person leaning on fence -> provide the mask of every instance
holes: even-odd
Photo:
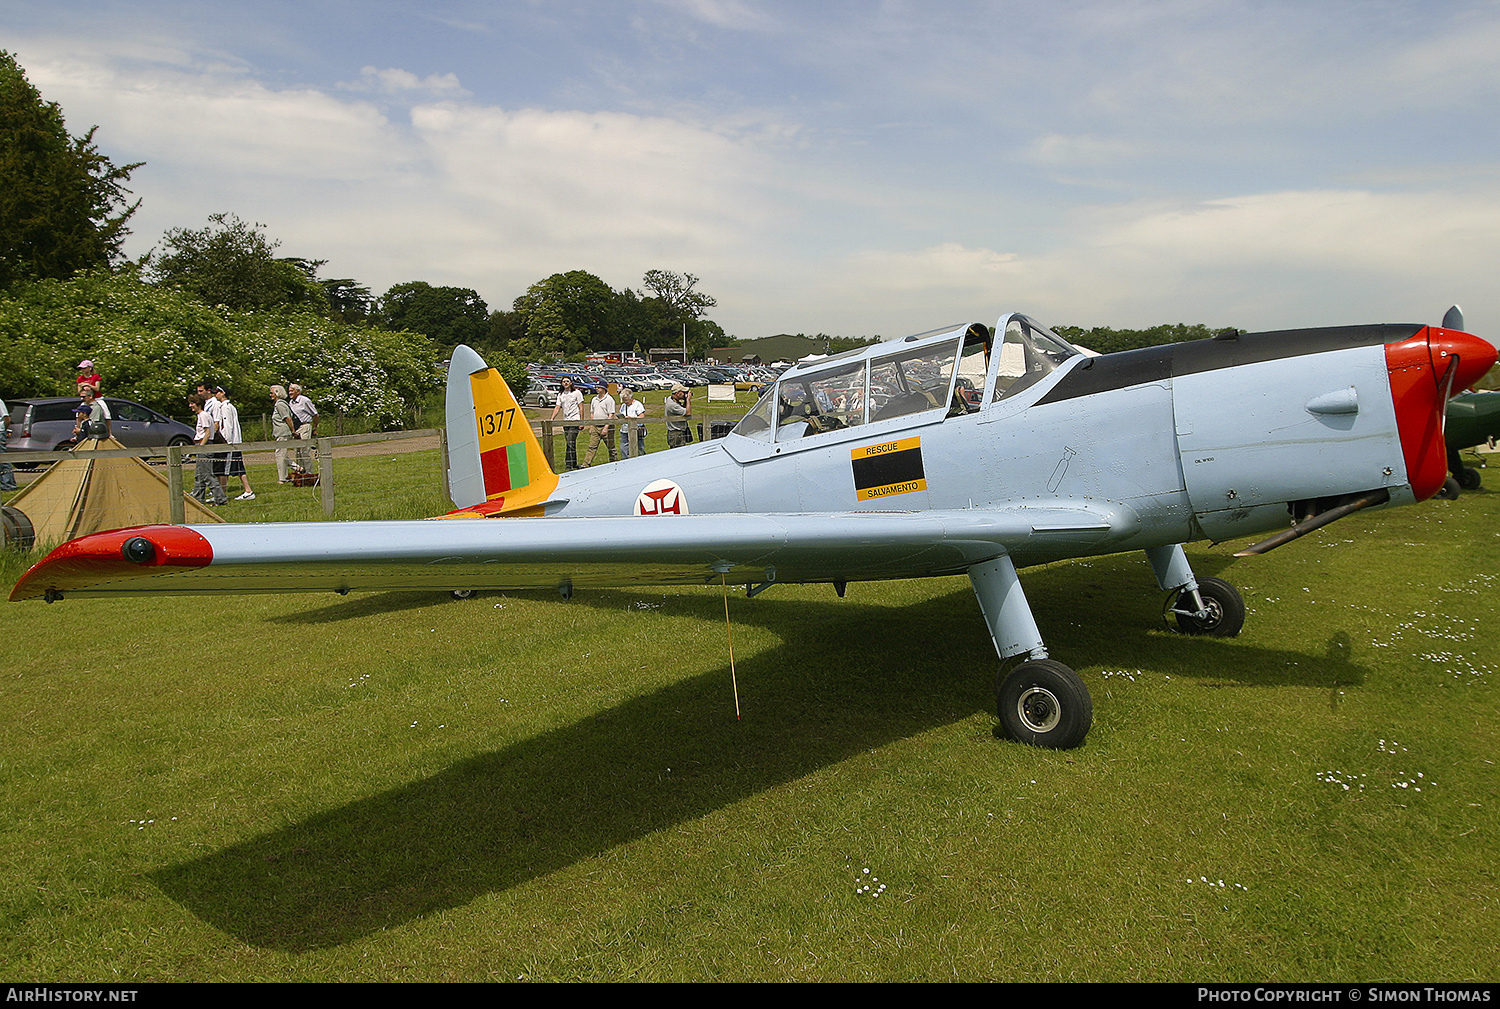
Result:
[[[560,412],[564,421],[565,446],[565,470],[574,470],[578,469],[577,444],[580,427],[578,423],[581,419],[582,392],[576,389],[571,378],[564,376],[550,419],[555,422]]]
[[[288,401],[288,391],[280,385],[272,385],[269,390],[273,405],[271,426],[273,438],[279,442],[293,439],[292,414]],[[288,469],[288,449],[277,447],[275,454],[278,484],[285,484],[289,482]]]
[[[631,458],[631,420],[635,420],[637,456],[645,455],[645,435],[646,425],[639,420],[645,416],[644,404],[635,399],[631,389],[626,388],[621,391],[622,400],[619,409],[619,414],[623,419],[620,425],[620,446],[622,459]]]
[[[594,422],[590,427],[589,450],[583,466],[592,467],[601,440],[606,445],[609,462],[616,462],[616,451],[613,438],[613,425],[601,422],[613,419],[616,414],[616,405],[614,399],[608,394],[607,386],[601,384],[595,388],[595,393],[590,402],[591,418]]]
[[[227,494],[220,485],[215,472],[213,457],[199,452],[196,456],[194,480],[191,496],[206,504],[219,505],[227,503]],[[206,445],[211,441],[216,431],[215,422],[205,405],[205,396],[201,393],[194,393],[189,399],[189,404],[195,415],[195,444]]]
[[[289,386],[290,397],[288,403],[292,416],[292,428],[294,436],[301,441],[310,442],[315,436],[318,417],[318,410],[312,400],[303,394],[301,386],[294,383]],[[296,465],[305,472],[312,472],[314,468],[312,452],[309,447],[298,447]]]
[[[668,447],[673,448],[688,444],[691,439],[689,432],[689,422],[692,414],[690,392],[687,386],[679,383],[673,387],[670,397],[665,402],[665,407]]]

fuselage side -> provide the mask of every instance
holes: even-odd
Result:
[[[1003,354],[988,346],[979,403],[957,406],[954,367],[947,368],[947,394],[928,394],[929,409],[882,420],[873,405],[857,421],[814,428],[782,421],[761,429],[560,476],[548,516],[592,516],[652,513],[794,513],[1068,507],[1126,510],[1135,518],[1106,549],[1123,550],[1209,538],[1218,540],[1261,533],[1287,524],[1289,503],[1386,488],[1395,504],[1412,501],[1387,370],[1384,344],[1411,337],[1419,326],[1379,326],[1244,335],[1103,356],[1067,355],[1019,391],[1001,395]],[[956,330],[906,350],[880,344],[855,357],[798,366],[765,395],[779,397],[782,414],[797,394],[782,386],[816,387],[819,374],[847,373],[851,398],[859,394],[862,361],[865,390],[872,390],[884,357],[951,342],[953,359],[963,360],[963,331]],[[1099,551],[1099,546],[1041,543],[1013,551],[1019,564]],[[652,499],[643,493],[660,480],[676,489]]]

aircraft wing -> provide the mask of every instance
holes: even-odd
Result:
[[[1094,552],[1139,530],[1139,519],[1129,508],[1102,503],[1091,507],[1038,505],[950,511],[477,519],[137,527],[94,534],[62,544],[24,574],[11,592],[10,600],[130,594],[186,594],[326,590],[427,589],[439,590],[703,583],[724,579],[733,584],[870,580],[962,573],[975,564],[1008,554],[1020,559]]]

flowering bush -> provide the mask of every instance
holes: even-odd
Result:
[[[171,414],[185,414],[184,400],[199,379],[225,385],[242,404],[263,398],[269,385],[297,383],[324,409],[373,419],[381,426],[398,426],[405,412],[442,379],[435,362],[440,355],[425,336],[340,322],[306,311],[229,313],[213,309],[173,289],[145,284],[132,270],[114,274],[98,270],[71,279],[19,285],[0,301],[0,397],[71,395],[75,390],[76,364],[84,358],[95,360],[106,393],[136,400]]]

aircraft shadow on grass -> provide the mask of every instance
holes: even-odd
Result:
[[[827,641],[788,640],[736,663],[746,720],[734,722],[728,666],[678,682],[553,731],[457,763],[430,777],[340,807],[150,875],[162,892],[214,926],[255,946],[298,952],[334,946],[528,882],[624,843],[693,819],[876,747],[964,719],[993,706],[992,678],[998,664],[972,594],[965,588],[904,608],[861,605],[855,600],[734,600],[734,622],[783,631],[815,622]],[[1126,595],[1141,583],[1141,573],[1040,571],[1027,584],[1038,612],[1082,612],[1090,655],[1106,665],[1141,666],[1147,654],[1152,668],[1251,685],[1355,683],[1365,676],[1336,639],[1321,657],[1164,633],[1135,618],[1125,627],[1091,613],[1090,606]],[[309,620],[340,620],[346,608],[357,613],[410,609],[431,596],[386,592],[311,611]],[[621,591],[580,592],[570,604],[622,609],[640,595]],[[997,762],[1054,759],[1050,753],[978,739],[973,745],[997,746]],[[718,598],[683,596],[676,612],[723,620]]]

